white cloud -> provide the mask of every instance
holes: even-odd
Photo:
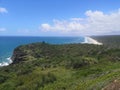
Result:
[[[95,35],[110,34],[114,34],[114,32],[117,32],[117,34],[120,34],[120,9],[119,9],[115,12],[111,12],[113,13],[106,14],[101,11],[93,11],[89,10],[85,12],[86,18],[74,18],[67,20],[53,20],[53,25],[47,24],[49,23],[42,24],[40,25],[40,29],[42,29],[44,31],[56,31],[56,32],[58,31],[63,33],[67,33],[73,35],[73,34],[76,35]]]
[[[45,31],[49,31],[51,28],[52,27],[48,24],[41,24],[41,25],[40,29],[42,27]]]
[[[6,31],[6,28],[0,28],[0,32],[2,32]]]
[[[0,7],[0,13],[8,13],[8,12],[6,8]]]

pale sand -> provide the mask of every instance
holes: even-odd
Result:
[[[93,39],[89,37],[85,37],[85,42],[83,43],[92,44],[99,45],[103,45],[103,43],[98,42],[98,41]]]

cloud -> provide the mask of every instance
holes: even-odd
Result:
[[[42,29],[46,30],[44,31],[49,31],[52,27],[48,24],[41,24],[40,29],[42,26]]]
[[[0,28],[0,32],[2,32],[6,31],[6,28]]]
[[[43,31],[52,31],[56,32],[67,33],[71,35],[96,35],[111,34],[115,34],[117,33],[113,33],[116,32],[118,33],[116,34],[120,34],[120,9],[119,9],[115,12],[114,12],[106,14],[101,11],[95,11],[89,10],[85,12],[86,17],[84,18],[72,18],[68,20],[53,20],[53,24],[52,25],[47,23],[42,24],[40,25],[40,29]]]
[[[0,13],[8,13],[8,12],[6,8],[0,7]]]

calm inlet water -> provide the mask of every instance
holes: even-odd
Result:
[[[36,42],[40,42],[44,41],[51,44],[59,44],[74,43],[79,43],[84,42],[85,38],[83,37],[17,37],[13,36],[15,37],[11,36],[13,37],[7,36],[0,36],[0,66],[9,65],[7,64],[11,63],[9,57],[11,57],[12,54],[14,49],[15,48],[20,45],[25,44],[33,43]]]

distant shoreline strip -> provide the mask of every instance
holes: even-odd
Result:
[[[101,43],[96,40],[89,37],[85,37],[85,41],[83,43],[89,44],[102,45],[104,44],[102,43]]]

